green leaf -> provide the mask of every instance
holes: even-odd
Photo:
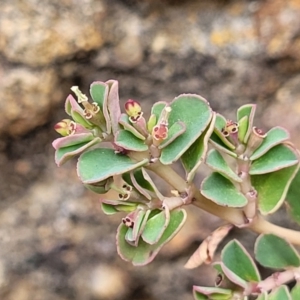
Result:
[[[221,258],[224,265],[239,277],[248,282],[257,282],[261,281],[259,272],[254,262],[249,254],[243,246],[236,240],[233,240],[227,244],[223,249],[221,253]]]
[[[217,150],[213,149],[211,149],[207,155],[206,160],[206,164],[214,170],[220,173],[225,177],[229,179],[233,180],[237,182],[242,182],[242,180],[229,166],[225,160],[222,156]]]
[[[300,224],[300,172],[299,169],[291,184],[286,197],[287,207],[289,213],[294,220],[295,221],[299,224]]]
[[[268,300],[292,300],[292,299],[287,286],[285,285],[283,285],[273,290],[268,296]]]
[[[243,279],[226,266],[223,262],[221,265],[222,266],[222,270],[226,279],[225,283],[226,282],[230,283],[230,282],[235,284],[236,285],[241,287],[245,290],[248,290],[251,285],[251,283],[249,283]]]
[[[150,200],[153,193],[155,194],[155,191],[152,186],[152,183],[145,179],[144,174],[146,171],[142,168],[133,173],[132,171],[130,175],[131,179],[131,180],[136,189],[143,195],[148,199]]]
[[[145,179],[144,174],[146,171],[142,168],[129,173],[124,173],[122,176],[123,180],[129,184],[130,185],[135,187],[135,188],[138,192],[149,200],[151,200],[151,195],[155,194],[155,192],[153,188],[151,183],[149,183],[149,181]]]
[[[136,247],[131,245],[126,242],[125,238],[128,228],[123,224],[119,225],[117,236],[117,248],[118,252],[122,259],[132,262],[133,265],[138,266],[146,265],[152,261],[158,253],[161,248],[169,241],[175,236],[182,227],[186,219],[186,212],[181,209],[179,210],[175,210],[170,213],[170,221],[162,236],[156,244],[152,245],[148,244],[141,239]]]
[[[266,153],[262,156],[253,162],[250,169],[249,174],[253,175],[264,174],[276,171],[287,167],[292,166],[298,163],[298,157],[294,150],[287,146],[282,144],[281,144],[272,148]]]
[[[208,146],[208,142],[213,131],[215,122],[216,115],[213,111],[213,116],[210,124],[200,137],[196,140],[182,156],[181,159],[183,165],[186,171],[186,175],[187,181],[188,183],[192,182],[193,179],[195,175],[207,152]]]
[[[170,127],[176,122],[181,121],[186,125],[186,131],[174,140],[171,144],[166,147],[162,149],[160,160],[163,164],[170,164],[179,159],[188,148],[193,144],[206,128],[210,121],[212,116],[212,111],[207,101],[203,98],[197,95],[189,94],[184,94],[176,98],[171,102],[170,106],[172,110],[169,116],[168,122]]]
[[[300,283],[298,282],[293,288],[291,292],[291,294],[292,300],[299,300],[300,298]]]
[[[167,216],[165,211],[162,211],[157,214],[149,219],[148,220],[144,229],[142,233],[142,237],[145,242],[152,245],[158,242],[167,226],[170,220]]]
[[[238,137],[239,141],[242,141],[243,142],[247,133],[248,125],[248,116],[245,116],[239,120],[238,123],[239,124],[238,131]]]
[[[273,213],[281,206],[284,201],[291,182],[295,175],[298,169],[299,165],[282,169],[278,171],[270,173],[259,175],[251,175],[251,182],[258,194],[258,205],[260,212],[264,215],[268,214]]]
[[[104,214],[108,215],[112,215],[118,212],[118,211],[115,207],[115,206],[104,203],[101,203],[101,207],[103,212],[104,212]]]
[[[121,130],[117,132],[115,136],[115,144],[127,150],[141,152],[145,151],[149,148],[148,147],[142,140],[138,138],[130,132],[126,130]]]
[[[129,120],[129,118],[127,114],[121,114],[120,119],[119,117],[119,122],[124,128],[126,130],[132,133],[133,135],[142,140],[143,140],[147,139],[134,127],[132,125]]]
[[[245,117],[247,117],[248,122],[247,126],[247,130],[245,134],[244,135],[244,139],[240,141],[242,141],[245,143],[247,143],[253,127],[253,122],[256,109],[256,105],[254,104],[247,104],[240,107],[237,112],[237,118],[238,122],[242,121],[241,123],[246,122],[241,120]],[[245,128],[241,129],[244,130],[244,129]]]
[[[101,205],[104,204],[106,205],[102,206],[104,209],[104,213],[110,214],[113,213],[113,209],[110,207],[114,207],[117,213],[118,212],[131,212],[137,209],[138,203],[128,202],[130,201],[114,200],[104,198],[100,198]]]
[[[231,207],[242,207],[247,204],[247,200],[245,196],[237,190],[233,183],[229,180],[217,172],[214,172],[202,181],[201,187],[201,191],[202,195],[211,200],[219,205]]]
[[[169,128],[168,133],[168,135],[166,139],[160,144],[158,148],[161,149],[165,148],[167,146],[173,142],[176,138],[185,132],[186,128],[185,124],[182,122],[176,122]]]
[[[138,162],[132,161],[129,157],[122,155],[115,154],[113,149],[105,149],[96,149],[83,153],[80,157],[78,161],[77,167],[77,171],[78,175],[83,182],[84,183],[95,183],[103,180],[114,175],[119,175],[130,171],[138,168],[148,163],[148,158]]]
[[[108,98],[109,88],[107,84],[103,82],[98,81],[91,83],[90,89],[90,93],[94,102],[96,102],[99,106],[103,114],[106,121],[107,134],[111,132],[111,124],[109,115],[108,110]]]
[[[232,290],[215,287],[209,287],[197,286],[193,286],[193,293],[194,299],[199,300],[205,299],[222,300],[231,300],[232,298]]]
[[[224,144],[220,137],[216,132],[216,129],[212,134],[210,138],[210,142],[214,147],[222,152],[227,154],[233,157],[237,157],[237,154],[232,151],[235,148],[231,148]]]
[[[89,142],[95,138],[92,133],[82,133],[78,134],[75,134],[63,137],[58,138],[53,141],[52,146],[57,150],[60,148],[68,147],[71,146],[85,143]],[[99,137],[98,139],[101,141]]]
[[[158,121],[161,115],[162,111],[167,104],[167,102],[163,101],[160,101],[156,102],[153,106],[151,110],[151,115],[155,115],[156,120],[157,121]],[[156,126],[157,122],[155,124]]]
[[[285,240],[273,234],[265,234],[259,236],[256,241],[255,246],[255,257],[258,262],[263,266],[271,268],[279,269],[291,267],[300,267],[300,261],[299,256],[297,252],[292,245]]]
[[[269,150],[273,147],[282,143],[290,138],[289,133],[284,129],[280,127],[275,127],[273,128],[267,132],[267,135],[262,143],[258,149],[256,149],[250,158],[251,160],[255,160],[266,153]]]
[[[101,109],[102,112],[103,110],[103,106],[106,99],[108,95],[108,86],[106,83],[98,81],[94,82],[93,82],[90,87],[90,93],[92,97],[93,101],[97,103]]]
[[[89,142],[85,142],[65,147],[60,148],[55,151],[55,161],[58,166],[60,166],[76,155],[77,155],[88,149],[96,144],[101,142],[101,138],[95,138]]]
[[[204,295],[199,292],[195,291],[193,291],[193,296],[195,300],[205,300],[209,299],[208,297]]]

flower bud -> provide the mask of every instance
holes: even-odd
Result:
[[[71,135],[75,133],[76,123],[73,121],[69,119],[63,119],[63,120],[54,125],[55,132],[56,131],[63,136],[66,136]]]
[[[130,99],[125,103],[125,110],[128,116],[131,123],[135,123],[142,117],[143,113],[140,105],[137,101]]]

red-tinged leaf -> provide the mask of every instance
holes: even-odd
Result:
[[[109,87],[106,83],[98,81],[96,81],[91,84],[90,89],[90,93],[94,102],[96,102],[99,106],[102,112],[106,122],[106,130],[109,135],[111,132],[111,124],[110,117],[108,111],[108,99]]]
[[[253,260],[241,243],[236,240],[233,240],[227,244],[222,250],[221,257],[223,264],[235,274],[242,279],[247,282],[260,282],[260,275],[258,270]],[[227,277],[231,279],[225,271],[223,267],[222,268]]]
[[[113,134],[115,134],[119,129],[118,121],[121,115],[121,112],[119,100],[118,81],[114,80],[109,80],[105,83],[109,86],[108,100],[107,104],[108,110],[110,117],[112,129]]]
[[[55,152],[55,161],[58,166],[60,166],[66,162],[73,157],[80,154],[91,147],[101,142],[101,138],[95,138],[89,142],[85,142],[64,147],[58,148]]]
[[[185,265],[184,267],[190,269],[195,268],[199,266],[203,263],[209,264],[213,261],[214,254],[219,244],[233,227],[232,225],[226,225],[222,226],[217,229],[203,241],[199,247],[193,254]]]

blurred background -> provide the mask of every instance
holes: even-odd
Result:
[[[148,112],[153,101],[170,101],[181,93],[197,93],[209,100],[213,109],[234,120],[238,106],[251,102],[257,104],[257,125],[266,130],[279,124],[290,130],[292,140],[299,148],[300,110],[300,0],[109,0],[1,0],[0,9],[0,299],[7,300],[147,300],[192,299],[192,285],[213,284],[213,275],[205,266],[193,271],[182,268],[197,245],[221,222],[212,216],[189,209],[188,222],[179,235],[161,251],[153,263],[145,267],[134,268],[117,256],[115,242],[116,229],[120,221],[120,216],[107,217],[101,212],[97,196],[84,189],[77,178],[74,160],[58,169],[54,163],[51,141],[58,136],[52,126],[65,117],[63,105],[72,85],[79,85],[83,92],[87,93],[91,82],[118,79],[122,104],[129,98],[140,101]],[[246,238],[236,229],[233,234],[245,239],[245,244],[254,237]]]

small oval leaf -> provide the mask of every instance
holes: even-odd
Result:
[[[253,162],[250,169],[249,174],[252,175],[264,174],[276,171],[287,167],[292,166],[298,163],[298,156],[294,149],[282,144],[275,146],[269,150],[269,151]]]
[[[297,252],[292,245],[285,240],[273,234],[265,234],[259,236],[256,241],[255,246],[255,257],[258,262],[263,266],[271,268],[279,269],[291,267],[300,267],[300,261],[299,256]]]
[[[179,159],[187,149],[191,146],[207,127],[211,119],[212,115],[212,111],[207,101],[203,98],[197,95],[191,94],[183,94],[174,99],[170,104],[172,110],[169,116],[168,122],[170,127],[176,122],[180,121],[184,123],[186,127],[185,132],[175,139],[171,144],[166,147],[162,149],[160,160],[163,164],[170,164]]]
[[[290,138],[289,134],[284,128],[280,127],[275,127],[268,131],[266,136],[264,140],[258,149],[255,150],[255,151],[250,158],[250,160],[254,160],[257,159],[264,154],[273,147],[282,143]]]
[[[73,144],[75,145],[60,148],[55,151],[55,161],[58,166],[60,166],[76,155],[78,155],[89,148],[101,142],[101,138],[94,138],[94,139],[88,142],[78,143],[80,144]]]
[[[275,172],[259,175],[251,175],[251,182],[258,194],[258,206],[260,211],[263,215],[274,213],[281,206],[284,201],[291,182],[297,172],[299,165],[296,166],[288,167]]]
[[[141,152],[145,151],[149,148],[148,147],[142,140],[138,138],[130,132],[126,130],[121,130],[117,132],[115,136],[115,144],[127,150]]]
[[[214,170],[220,173],[225,177],[229,179],[233,180],[237,182],[242,182],[242,180],[229,166],[225,160],[222,156],[217,150],[213,149],[211,149],[207,155],[206,160],[206,164]]]
[[[84,183],[95,183],[103,180],[114,175],[119,175],[130,171],[138,168],[148,163],[148,158],[138,162],[132,161],[129,157],[122,155],[115,154],[113,149],[102,148],[104,149],[97,149],[91,150],[82,154],[78,161],[77,167],[77,171],[78,175],[83,182]]]
[[[152,245],[156,243],[159,240],[167,226],[168,226],[169,218],[167,218],[165,211],[162,211],[157,214],[149,219],[148,220],[142,233],[142,237],[145,242]]]
[[[201,187],[201,191],[202,195],[216,203],[223,206],[234,207],[242,207],[247,204],[247,200],[245,196],[240,192],[239,192],[231,181],[220,174],[216,172],[214,172],[202,181]]]
[[[226,245],[223,249],[221,253],[221,258],[224,265],[233,272],[237,275],[244,280],[248,282],[257,282],[261,281],[259,272],[253,260],[249,254],[243,246],[237,240],[233,240]]]

